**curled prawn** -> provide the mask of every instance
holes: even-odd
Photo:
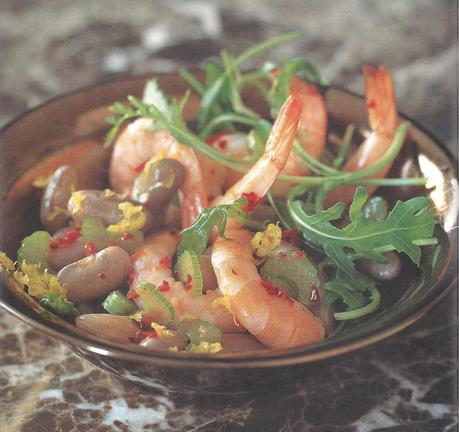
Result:
[[[323,325],[309,310],[299,303],[288,298],[270,294],[263,286],[254,261],[250,243],[251,235],[248,231],[238,228],[226,228],[225,238],[217,238],[213,245],[211,259],[220,290],[229,301],[229,310],[248,331],[268,347],[282,348],[311,343],[322,339],[325,333]],[[245,176],[229,189],[223,197],[218,200],[219,203],[232,203],[244,193],[254,192],[258,197],[263,197],[272,185],[283,168],[291,151],[299,120],[302,106],[301,98],[295,96],[289,96],[281,109],[273,127],[263,155]]]
[[[267,142],[264,153],[248,172],[242,178],[226,191],[225,195],[215,200],[213,204],[229,204],[242,197],[243,193],[253,193],[260,198],[265,196],[284,167],[291,152],[300,117],[302,106],[301,98],[295,95],[291,95],[286,100],[280,110],[277,118],[274,124]]]
[[[399,124],[396,101],[393,83],[390,72],[383,66],[376,68],[366,65],[363,69],[365,88],[365,95],[371,132],[353,155],[344,166],[343,170],[349,172],[357,171],[371,166],[380,159],[390,147]],[[347,203],[351,202],[355,192],[356,186],[350,185],[343,185],[331,191],[327,196],[326,205],[329,206],[339,201]],[[375,178],[385,178],[392,165],[388,164],[379,171],[368,177]],[[376,187],[366,187],[370,196]]]
[[[225,233],[225,239],[217,238],[213,245],[212,258],[212,263],[215,270],[220,290],[229,300],[229,309],[249,332],[265,345],[272,348],[286,348],[316,342],[324,338],[325,332],[324,327],[318,318],[303,305],[287,297],[276,295],[265,288],[259,275],[255,264],[250,246],[251,234],[243,229],[228,229]]]
[[[328,117],[326,105],[323,97],[320,93],[317,87],[304,81],[296,76],[293,76],[290,84],[289,91],[290,95],[294,95],[300,98],[302,102],[302,107],[298,126],[297,137],[301,142],[305,141],[304,149],[308,154],[314,158],[318,159],[323,153],[326,141]],[[295,153],[291,152],[288,158],[285,166],[281,174],[295,176],[304,176],[309,174],[309,170]],[[292,184],[288,182],[277,180],[272,187],[273,194],[277,196],[283,196],[290,188]]]
[[[161,231],[148,237],[140,248],[135,252],[131,258],[132,263],[129,284],[131,293],[135,292],[135,287],[142,282],[149,282],[156,286],[165,285],[168,289],[160,291],[171,303],[179,319],[183,315],[188,314],[216,325],[225,333],[245,332],[244,327],[238,324],[231,313],[229,313],[225,306],[217,301],[222,296],[217,292],[208,290],[205,294],[198,296],[193,296],[190,291],[186,290],[183,283],[175,280],[171,267],[172,258],[176,250],[178,242],[178,235],[172,231]],[[140,306],[139,299],[133,299]]]
[[[120,134],[115,143],[109,167],[109,179],[114,191],[120,193],[129,192],[137,175],[140,167],[153,157],[162,153],[166,157],[174,159],[182,163],[185,169],[185,178],[181,187],[183,195],[182,208],[182,226],[186,227],[192,224],[199,215],[203,207],[207,207],[207,195],[198,159],[193,149],[181,144],[165,129],[153,130],[148,129],[151,123],[148,119],[141,118],[132,123]]]

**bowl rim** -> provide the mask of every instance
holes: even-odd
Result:
[[[405,329],[421,318],[444,299],[458,282],[457,263],[457,249],[455,254],[451,247],[447,263],[440,279],[437,283],[439,292],[434,296],[427,296],[422,307],[412,312],[401,320],[363,336],[355,334],[347,340],[335,340],[333,344],[322,349],[321,343],[282,350],[269,350],[244,354],[226,353],[215,356],[205,356],[167,352],[157,352],[147,351],[138,347],[111,342],[88,334],[73,335],[62,332],[63,328],[50,322],[46,325],[26,313],[20,311],[0,297],[0,307],[17,318],[47,335],[71,346],[73,350],[89,351],[96,354],[160,366],[198,368],[202,367],[223,368],[261,368],[294,365],[324,360],[357,350],[379,342]],[[52,97],[37,105],[22,112],[5,123],[0,128],[0,138],[10,128],[27,116],[51,104],[80,93],[104,86],[112,86],[125,81],[148,80],[153,74],[133,75],[120,76],[86,85]],[[410,117],[399,111],[400,115],[409,121],[443,151],[452,164],[455,178],[458,179],[457,158],[447,146],[432,133]],[[338,85],[330,85],[327,89],[333,89],[362,100],[364,96]],[[158,77],[176,77],[179,73],[154,73]],[[456,238],[453,247],[457,245],[458,234],[456,229]],[[189,69],[195,73],[200,73],[200,69]]]

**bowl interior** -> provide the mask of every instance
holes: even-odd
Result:
[[[211,365],[216,367],[241,366],[271,366],[300,363],[326,358],[364,346],[397,332],[416,320],[442,299],[457,276],[457,236],[453,229],[457,222],[457,177],[453,158],[437,140],[414,124],[410,130],[409,141],[391,172],[393,176],[402,176],[413,173],[427,177],[431,206],[440,222],[437,232],[439,244],[425,250],[420,272],[407,262],[405,271],[393,282],[383,288],[384,307],[363,322],[348,325],[335,336],[315,345],[287,350],[271,350],[250,354],[227,354],[210,358],[188,356],[184,358],[171,353],[146,354],[141,348],[123,346],[89,336],[62,320],[51,320],[36,309],[30,307],[11,293],[5,280],[0,284],[0,304],[11,313],[43,331],[76,347],[105,355],[133,359],[143,362],[181,366]],[[35,177],[48,174],[65,161],[85,167],[87,187],[101,187],[105,179],[93,173],[106,171],[109,154],[102,146],[108,105],[129,95],[141,96],[146,77],[124,79],[85,88],[50,101],[6,125],[0,135],[0,196],[2,200],[0,211],[0,249],[14,257],[21,239],[38,228],[39,194],[30,184]],[[367,129],[365,102],[361,97],[332,86],[325,94],[331,121],[331,130],[340,135],[348,123],[357,125],[361,137]],[[187,87],[177,75],[160,76],[160,85],[171,96],[181,96]],[[411,189],[385,189],[380,191],[391,202],[423,191]],[[191,116],[196,107],[196,99],[192,99],[186,114]],[[253,95],[248,94],[251,103],[257,105],[260,101]]]

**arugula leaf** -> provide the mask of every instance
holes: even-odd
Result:
[[[326,289],[339,295],[343,302],[352,310],[337,314],[337,319],[350,319],[374,311],[380,299],[375,282],[357,270],[354,264],[355,257],[363,257],[382,263],[386,262],[382,252],[393,249],[404,253],[419,267],[421,254],[420,246],[424,239],[430,238],[434,232],[435,222],[428,208],[427,197],[416,197],[404,202],[398,201],[385,219],[374,221],[365,218],[363,207],[369,197],[364,187],[358,187],[349,210],[350,223],[343,228],[339,228],[331,223],[341,218],[345,205],[338,203],[326,210],[320,210],[311,215],[305,212],[303,203],[290,196],[287,202],[287,208],[297,228],[310,243],[321,247],[337,268],[335,279],[325,284]],[[371,298],[368,304],[366,298]]]
[[[169,120],[171,120],[173,116],[170,100],[160,88],[159,84],[157,79],[150,79],[147,83],[144,89],[142,100],[145,104],[154,106]]]
[[[180,232],[181,241],[179,243],[176,254],[180,255],[186,250],[200,256],[207,247],[208,239],[216,227],[220,236],[224,237],[226,226],[229,218],[235,219],[247,226],[254,229],[261,230],[265,229],[266,224],[263,222],[256,221],[248,217],[247,213],[242,210],[241,206],[247,203],[247,199],[244,197],[231,204],[220,205],[203,209],[200,215],[193,225],[185,229]]]
[[[80,311],[76,308],[73,303],[68,300],[62,295],[49,294],[45,294],[42,300],[40,300],[40,304],[50,309],[57,314],[64,317],[75,317],[80,315]]]

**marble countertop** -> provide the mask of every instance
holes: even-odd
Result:
[[[283,1],[270,0],[174,1],[168,2],[141,0],[127,4],[125,0],[72,1],[68,0],[3,0],[0,5],[0,40],[2,63],[0,70],[0,123],[54,95],[91,83],[130,73],[161,72],[198,64],[224,47],[235,54],[254,42],[286,31],[299,30],[303,34],[295,43],[274,49],[256,59],[252,65],[300,54],[312,59],[332,81],[362,93],[362,80],[358,70],[363,63],[385,64],[393,72],[400,108],[444,140],[454,152],[457,136],[457,2],[447,0],[439,2],[402,0],[390,3],[363,0]],[[217,410],[213,400],[173,394],[155,394],[141,387],[124,382],[80,359],[65,346],[45,336],[0,311],[0,423],[4,431],[130,431],[153,430],[193,431],[263,431],[358,432],[457,431],[457,293],[455,289],[442,304],[404,332],[376,345],[335,359],[313,376],[301,376],[291,388],[245,397]]]

